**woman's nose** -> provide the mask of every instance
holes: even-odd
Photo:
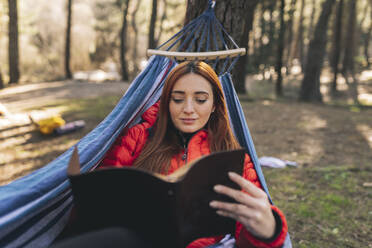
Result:
[[[184,110],[182,110],[186,113],[192,113],[194,112],[194,108],[193,103],[191,100],[187,100],[185,103]]]

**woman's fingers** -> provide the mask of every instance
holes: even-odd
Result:
[[[274,234],[275,228],[275,220],[270,208],[265,210],[264,208],[256,209],[250,208],[242,204],[214,201],[210,202],[210,206],[217,209],[216,213],[222,216],[231,218],[239,222],[248,230],[258,236],[266,238],[270,237]],[[259,199],[262,201],[264,199]]]
[[[215,201],[209,202],[211,207],[218,209],[218,211],[223,211],[220,213],[225,213],[224,217],[225,216],[227,216],[235,219],[237,220],[241,217],[250,218],[254,217],[252,215],[254,212],[246,206],[242,204],[231,203],[225,202]]]
[[[221,210],[217,210],[216,213],[222,216],[229,217],[234,219],[237,220],[238,216],[235,214],[234,213]]]
[[[233,172],[229,172],[228,174],[230,179],[236,183],[246,192],[252,196],[256,198],[260,198],[266,196],[266,193],[251,182],[248,180],[247,180],[241,176]]]
[[[249,210],[248,207],[245,211],[245,206],[242,205],[238,206],[228,206],[223,204],[225,203],[214,201],[212,201],[210,205],[213,206],[218,209],[216,212],[217,214],[222,216],[231,218],[241,223],[249,230],[254,232],[254,229],[251,228],[251,226],[256,226],[257,222],[257,220],[254,215],[257,212]]]
[[[214,190],[218,193],[226,195],[238,202],[250,207],[254,208],[256,204],[255,203],[255,199],[251,196],[245,193],[240,190],[236,190],[222,185],[216,185],[214,188]]]
[[[217,210],[217,214],[235,219],[235,220],[240,222],[245,228],[258,236],[266,238],[271,237],[275,230],[275,219],[272,212],[270,203],[266,194],[264,191],[254,185],[254,184],[235,173],[230,172],[229,175],[230,179],[239,185],[243,190],[237,190],[221,185],[215,185],[214,190],[218,193],[223,194],[230,197],[237,202],[234,203],[215,201],[210,202],[210,206]]]

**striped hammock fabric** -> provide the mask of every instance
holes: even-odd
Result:
[[[66,171],[68,162],[72,152],[71,148],[50,163],[36,171],[7,185],[0,187],[0,247],[46,247],[55,239],[67,223],[72,204],[72,198]],[[176,64],[165,57],[151,57],[147,66],[137,77],[112,112],[93,130],[78,142],[82,171],[90,171],[100,162],[104,155],[124,128],[139,123],[141,115],[146,109],[155,103],[160,96],[163,83],[168,73]]]

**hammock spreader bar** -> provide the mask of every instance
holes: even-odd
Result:
[[[205,11],[198,17],[185,26],[182,30],[165,42],[156,49],[150,49],[146,52],[148,56],[157,55],[165,56],[180,62],[181,61],[203,60],[210,64],[211,62],[213,68],[221,75],[230,71],[235,63],[233,58],[235,58],[245,54],[245,48],[240,48],[226,31],[216,17],[214,13],[214,1],[209,1],[207,10]]]
[[[238,49],[226,50],[222,51],[204,52],[171,52],[159,50],[148,49],[147,52],[148,55],[155,55],[164,56],[169,58],[173,58],[175,57],[179,60],[183,61],[204,60],[211,60],[222,59],[227,58],[233,56],[238,56],[242,54],[245,54],[245,48],[240,48]]]

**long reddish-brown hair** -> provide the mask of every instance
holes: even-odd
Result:
[[[157,121],[154,126],[153,133],[139,156],[134,163],[135,167],[154,172],[165,173],[168,171],[171,159],[175,155],[181,152],[183,148],[177,133],[178,131],[174,126],[170,117],[169,106],[172,90],[176,82],[183,76],[190,73],[194,73],[199,75],[206,79],[212,87],[214,98],[214,105],[215,109],[206,125],[211,152],[236,149],[240,147],[231,130],[221,84],[214,70],[208,64],[200,62],[184,62],[175,67],[170,73],[167,78],[160,99],[160,103]]]

